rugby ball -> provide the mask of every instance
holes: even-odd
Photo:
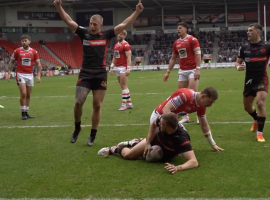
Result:
[[[160,146],[156,145],[155,145],[151,147],[151,150],[149,154],[147,155],[146,156],[146,161],[149,162],[156,162],[160,160],[161,160],[162,156],[163,156],[163,152]]]

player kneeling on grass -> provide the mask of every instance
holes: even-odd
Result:
[[[150,124],[148,135],[146,139],[141,140],[134,139],[129,142],[121,142],[118,146],[108,147],[102,148],[97,154],[106,156],[118,153],[125,159],[130,160],[134,160],[140,157],[146,157],[146,161],[157,161],[157,155],[153,155],[151,158],[152,151],[160,151],[160,147],[162,151],[160,155],[159,161],[168,161],[174,157],[179,154],[183,154],[187,161],[181,165],[177,166],[169,163],[165,163],[165,168],[173,174],[178,171],[189,169],[193,168],[198,167],[198,162],[190,144],[190,137],[182,124],[178,123],[178,116],[173,113],[169,113],[158,117]],[[125,146],[132,146],[132,148],[128,148]],[[154,145],[156,148],[152,148]]]

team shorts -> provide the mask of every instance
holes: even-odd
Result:
[[[251,96],[256,97],[257,92],[262,91],[264,91],[268,93],[268,77],[264,77],[264,78],[258,81],[254,81],[253,79],[249,79],[247,78],[245,79],[245,83],[244,87],[243,96],[246,97]]]
[[[179,69],[178,74],[178,81],[188,81],[190,79],[194,78],[195,73],[196,69],[188,70],[183,70]]]
[[[22,84],[20,83],[24,83],[27,85],[25,86],[33,87],[34,85],[34,78],[32,72],[31,74],[21,73],[16,73],[16,79],[17,85]]]
[[[150,120],[150,124],[152,124],[152,123],[156,118],[160,116],[160,114],[155,110],[154,110],[151,115]]]
[[[114,68],[117,70],[115,70],[117,78],[118,76],[119,78],[120,74],[123,74],[121,73],[125,74],[126,72],[126,67],[124,67],[120,66],[122,67],[118,67]]]
[[[107,86],[107,71],[105,70],[88,70],[82,69],[79,75],[76,87],[77,86],[79,86],[87,88],[91,90],[106,90]]]

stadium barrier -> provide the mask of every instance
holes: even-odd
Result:
[[[67,75],[75,75],[79,73],[80,71],[80,69],[72,69],[70,70],[59,70],[61,71],[56,70],[52,70],[42,71],[42,76],[48,76]],[[154,71],[158,70],[158,66],[159,66],[159,70],[166,70],[168,69],[168,65],[142,65],[140,66],[131,66],[131,71]],[[232,68],[234,67],[234,63],[232,62],[230,63],[205,63],[201,64],[201,68],[204,69],[208,69],[227,68]],[[0,79],[5,79],[7,73],[1,72],[0,73]],[[179,65],[177,63],[174,67],[174,70],[178,70],[179,69]],[[12,72],[11,74],[11,78],[15,78],[15,72]],[[107,68],[107,72],[109,69],[110,68]]]

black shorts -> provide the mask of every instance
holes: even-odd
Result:
[[[78,78],[77,85],[75,86],[79,86],[87,88],[91,90],[106,90],[107,88],[107,71],[105,70],[90,70],[82,69],[80,73]]]
[[[259,80],[255,80],[247,78],[245,79],[245,83],[244,87],[243,96],[246,97],[251,96],[256,97],[257,92],[260,91],[264,91],[268,93],[268,78],[266,75],[263,79]]]

